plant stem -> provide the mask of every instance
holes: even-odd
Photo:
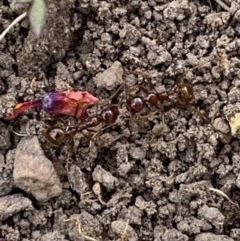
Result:
[[[8,33],[10,29],[24,18],[27,16],[27,12],[25,12],[19,16],[5,29],[0,36],[0,42],[4,37],[7,33]]]

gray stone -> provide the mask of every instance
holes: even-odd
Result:
[[[15,160],[14,165],[14,169],[13,176],[15,185],[27,192],[31,193],[38,201],[46,201],[54,197],[58,196],[62,193],[62,189],[59,178],[57,176],[51,161],[46,158],[40,146],[40,144],[36,136],[28,138],[25,138],[21,140],[17,147]]]
[[[104,88],[110,91],[114,90],[118,85],[122,84],[123,69],[121,63],[117,61],[115,61],[110,68],[106,70],[102,73],[97,74],[95,78],[94,77],[94,82],[98,89],[99,88]]]

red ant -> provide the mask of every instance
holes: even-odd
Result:
[[[198,110],[195,106],[191,103],[194,97],[192,84],[182,79],[175,84],[175,85],[171,90],[165,93],[158,93],[149,81],[150,90],[144,89],[141,85],[133,86],[139,88],[138,94],[132,97],[128,97],[125,104],[127,109],[130,113],[134,115],[139,113],[147,106],[156,108],[162,110],[164,106],[169,106],[180,108],[189,108],[193,110],[198,112],[204,119],[208,121],[208,118],[203,115]],[[62,128],[57,127],[53,127],[48,130],[45,135],[46,139],[52,144],[59,145],[65,140],[67,136],[74,137],[77,133],[81,133],[86,130],[88,131],[92,131],[91,127],[92,128],[96,127],[101,124],[111,124],[115,123],[118,118],[120,114],[119,107],[121,105],[109,105],[102,109],[100,113],[92,116],[90,116],[86,113],[86,118],[82,118],[81,121],[69,130],[64,131]]]
[[[136,114],[140,112],[147,106],[154,107],[158,109],[163,110],[164,105],[165,106],[169,106],[186,109],[190,107],[190,106],[193,107],[191,103],[193,99],[194,95],[193,94],[193,88],[192,84],[182,79],[178,78],[175,85],[174,86],[171,90],[165,93],[159,93],[154,87],[149,79],[147,79],[150,90],[148,91],[147,89],[143,88],[141,84],[136,86],[142,93],[142,95],[138,95],[131,97],[126,100],[126,104],[127,110],[133,114]],[[144,75],[145,74],[141,72],[137,72],[139,73]]]
[[[127,98],[126,103],[127,110],[133,114],[136,114],[140,112],[144,109],[144,107],[148,105],[157,107],[157,108],[162,106],[165,101],[170,101],[169,96],[167,95],[161,94],[154,91],[152,91],[148,92],[147,90],[140,86],[138,86],[142,91],[145,94],[142,96],[139,95]]]
[[[84,119],[79,123],[77,123],[75,127],[74,126],[72,130],[64,130],[63,128],[56,126],[54,126],[48,129],[45,134],[46,139],[51,143],[57,146],[61,145],[68,135],[72,138],[78,133],[87,130],[91,131],[91,128],[97,127],[100,124],[112,124],[116,121],[119,116],[119,110],[117,106],[115,105],[108,105],[110,106],[103,108],[99,115],[89,116]]]

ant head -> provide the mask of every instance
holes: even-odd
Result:
[[[45,133],[45,137],[48,142],[53,145],[58,146],[59,146],[65,141],[66,137],[66,133],[62,128],[58,127],[51,127],[53,128],[49,128]]]

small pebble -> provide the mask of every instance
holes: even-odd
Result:
[[[206,205],[203,206],[203,207],[199,209],[198,214],[198,215],[202,217],[216,227],[216,228],[221,230],[221,229],[223,226],[225,221],[225,217],[218,209],[213,207],[209,207]]]
[[[112,190],[114,188],[117,181],[117,179],[109,172],[108,172],[105,170],[99,165],[97,165],[92,174],[93,180],[100,183],[109,190]]]
[[[240,113],[236,113],[236,114],[228,118],[229,123],[231,130],[232,137],[233,136],[240,136],[239,133],[240,135],[239,131],[240,127]]]
[[[225,133],[223,134],[228,134],[229,132],[229,127],[227,123],[221,118],[216,118],[213,123],[214,128],[220,132]]]
[[[120,62],[116,61],[115,61],[110,68],[106,70],[102,73],[97,74],[96,76],[93,80],[97,88],[104,88],[108,90],[108,91],[112,91],[113,90],[123,82],[122,80],[123,72],[122,64]]]

